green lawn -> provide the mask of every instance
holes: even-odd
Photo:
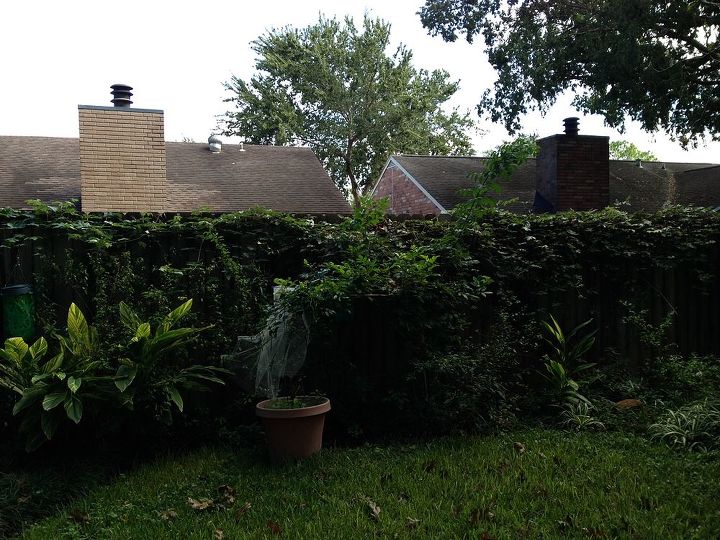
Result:
[[[199,538],[348,538],[396,537],[405,538],[613,538],[717,538],[720,533],[720,462],[709,458],[677,452],[639,438],[615,434],[573,434],[540,430],[497,436],[451,438],[425,444],[329,450],[306,462],[275,469],[267,463],[261,450],[209,449],[149,464],[102,487],[25,532],[23,538],[43,540],[65,536],[76,538]]]

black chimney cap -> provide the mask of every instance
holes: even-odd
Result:
[[[564,134],[571,136],[577,136],[579,131],[578,127],[579,123],[579,117],[568,117],[563,120],[564,124]]]
[[[112,90],[111,94],[115,97],[111,100],[115,107],[129,107],[133,103],[130,99],[132,95],[132,87],[128,85],[122,84],[113,84],[111,86]]]

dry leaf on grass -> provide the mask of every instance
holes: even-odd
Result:
[[[223,530],[219,529],[217,529],[214,531],[213,540],[223,540],[224,538],[224,534]]]
[[[379,520],[379,518],[381,511],[380,507],[372,500],[370,498],[366,498],[366,502],[369,510],[370,510],[370,517],[375,520]]]
[[[235,510],[234,515],[235,519],[237,520],[241,519],[244,514],[252,507],[251,503],[246,501],[243,505]]]
[[[174,519],[178,517],[178,515],[175,509],[171,508],[164,510],[160,515],[160,519],[167,521]]]
[[[236,501],[236,492],[234,488],[228,485],[220,485],[217,489],[223,499],[223,503],[228,506],[232,506]]]
[[[524,445],[520,442],[514,442],[514,444],[513,445],[517,453],[521,454],[525,453],[526,449]]]
[[[199,511],[203,511],[214,507],[214,502],[212,499],[202,498],[200,499],[188,498],[187,502],[188,506],[194,510]]]
[[[409,529],[416,529],[419,523],[419,519],[408,517],[406,521],[406,528]]]
[[[268,520],[266,525],[274,535],[279,535],[282,533],[282,528],[276,523],[271,520]]]

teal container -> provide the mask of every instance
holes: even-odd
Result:
[[[21,337],[28,341],[35,337],[35,315],[33,291],[31,286],[26,284],[7,286],[0,290],[0,296],[2,300],[3,330],[3,334],[5,339],[13,337]]]

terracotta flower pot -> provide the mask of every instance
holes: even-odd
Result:
[[[256,405],[256,413],[263,421],[269,450],[273,461],[285,461],[293,459],[305,458],[320,451],[322,444],[322,439],[325,415],[331,408],[329,399],[323,397],[301,396],[296,399],[301,401],[305,406],[294,408],[280,408],[283,400],[287,401],[288,398],[279,398],[262,401]]]

